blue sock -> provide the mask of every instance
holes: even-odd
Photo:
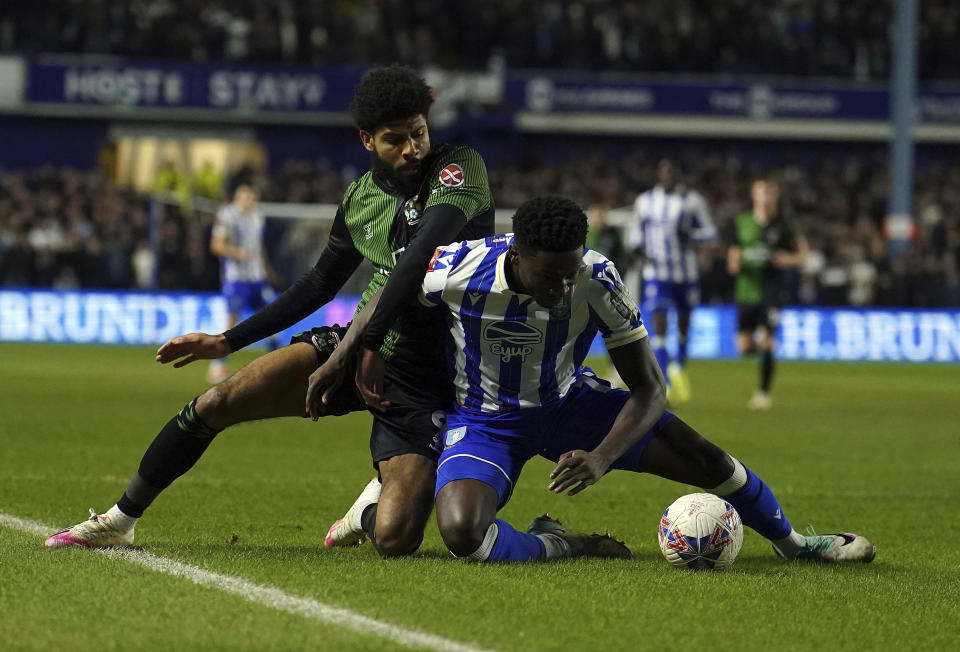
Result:
[[[656,335],[651,339],[651,343],[655,356],[656,360],[665,378],[666,378],[666,372],[669,361],[669,354],[666,347],[666,338],[660,335]]]
[[[747,481],[743,487],[731,494],[722,497],[732,504],[739,514],[744,525],[748,526],[769,540],[777,541],[783,539],[791,534],[792,528],[787,518],[782,512],[780,505],[770,488],[749,468],[744,467],[747,475]]]
[[[514,562],[540,559],[546,557],[546,550],[543,542],[535,535],[519,532],[503,519],[496,519],[494,523],[497,527],[497,537],[489,554],[484,561],[491,562],[503,561]]]
[[[677,349],[677,362],[681,367],[685,367],[687,356],[687,338],[682,334],[678,334]]]

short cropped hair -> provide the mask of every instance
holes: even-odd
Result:
[[[355,86],[353,100],[348,108],[357,129],[371,133],[384,126],[408,119],[421,114],[426,118],[433,101],[432,90],[420,76],[411,67],[394,64],[389,66],[373,68],[365,73],[360,82]]]
[[[531,198],[521,206],[513,217],[513,229],[516,244],[522,249],[537,251],[564,252],[571,251],[584,246],[588,227],[586,213],[574,202],[565,198],[553,196]]]

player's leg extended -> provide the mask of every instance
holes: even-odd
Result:
[[[725,499],[736,508],[743,522],[769,540],[778,554],[785,557],[832,561],[871,561],[875,553],[875,547],[863,537],[849,534],[805,537],[793,529],[771,489],[754,472],[707,440],[678,418],[673,418],[649,443],[640,458],[639,470],[682,483],[698,486]]]
[[[246,421],[284,416],[303,416],[307,380],[317,365],[317,355],[312,345],[297,343],[257,358],[221,384],[212,387],[191,401],[162,428],[145,452],[137,472],[116,505],[102,516],[92,515],[91,519],[47,539],[46,546],[80,545],[87,547],[100,547],[132,543],[134,526],[139,518],[158,495],[176,479],[185,473],[196,463],[219,432],[232,425]]]

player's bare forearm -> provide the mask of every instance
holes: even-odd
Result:
[[[569,495],[573,496],[598,481],[614,462],[643,437],[662,415],[666,405],[664,380],[646,337],[638,341],[611,350],[610,355],[618,371],[629,387],[631,395],[622,408],[609,432],[597,447],[590,451],[579,450],[569,451],[561,456],[550,476],[549,490],[559,494],[569,489]]]
[[[630,391],[631,396],[620,411],[610,431],[594,451],[612,463],[641,438],[661,417],[666,407],[665,382],[647,337],[635,342],[610,350],[610,355],[618,372]]]

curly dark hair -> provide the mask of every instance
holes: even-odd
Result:
[[[422,114],[426,118],[433,101],[432,90],[412,68],[398,64],[373,68],[366,72],[354,89],[354,97],[349,107],[349,111],[358,129],[371,133],[384,126]]]
[[[565,198],[553,196],[533,198],[522,204],[513,217],[513,229],[516,244],[522,249],[537,251],[566,252],[584,246],[587,232],[587,217],[581,208],[574,202]]]

